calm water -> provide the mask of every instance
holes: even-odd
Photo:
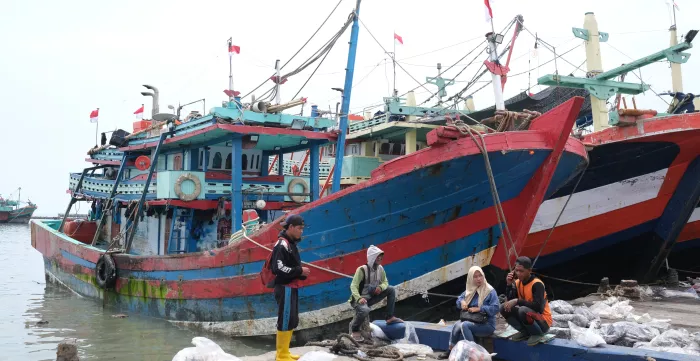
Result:
[[[166,321],[132,315],[123,319],[110,317],[117,311],[102,308],[99,302],[81,297],[62,287],[45,283],[42,255],[31,247],[29,224],[14,225],[0,224],[0,303],[0,360],[55,360],[57,344],[66,338],[77,338],[81,360],[170,360],[180,349],[191,346],[191,339],[196,336],[204,336],[218,343],[226,352],[238,356],[260,354],[274,349],[273,343],[255,339],[234,339],[177,328]],[[43,320],[49,324],[36,325]]]

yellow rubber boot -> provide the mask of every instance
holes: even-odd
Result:
[[[291,351],[289,354],[292,359],[294,360],[298,360],[300,357],[300,355],[291,354]],[[289,338],[290,336],[290,341],[291,343],[292,333],[293,335],[293,330],[291,330],[290,332],[289,330],[290,335]]]
[[[289,350],[289,346],[291,341],[292,331],[277,331],[276,338],[276,361],[295,361],[291,356]]]

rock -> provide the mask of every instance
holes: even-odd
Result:
[[[49,323],[50,322],[45,320],[41,320],[37,322],[36,325],[45,325]]]
[[[597,293],[604,294],[611,290],[611,289],[608,276],[601,279]]]
[[[115,314],[110,317],[117,318],[126,318],[129,316],[125,314]]]
[[[77,353],[77,339],[67,339],[58,344],[57,352],[57,356],[56,361],[79,361]]]

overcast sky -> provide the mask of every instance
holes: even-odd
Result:
[[[234,88],[245,94],[271,75],[276,58],[285,62],[307,40],[335,6],[338,0],[259,1],[93,1],[5,0],[0,15],[0,97],[4,111],[0,144],[0,194],[6,195],[22,186],[22,197],[38,203],[38,215],[55,215],[67,206],[68,172],[77,172],[90,165],[84,161],[87,150],[95,144],[95,124],[89,123],[90,110],[100,107],[100,132],[120,128],[131,131],[134,111],[144,103],[149,116],[151,99],[140,96],[141,84],[152,84],[161,90],[160,108],[205,98],[207,111],[225,99],[229,71],[226,41],[230,36],[242,52],[234,57]],[[369,32],[389,51],[394,51],[393,31],[403,38],[404,45],[396,45],[397,61],[420,82],[436,74],[435,64],[441,61],[445,70],[479,44],[491,26],[484,20],[483,0],[364,0],[359,14],[367,29],[361,25],[351,105],[353,113],[381,102],[390,92],[393,75],[391,62]],[[580,46],[556,62],[559,72],[569,74],[586,59],[581,40],[574,38],[570,27],[583,27],[584,12],[594,11],[601,30],[610,33],[610,41],[601,47],[605,70],[668,47],[670,18],[665,0],[605,0],[575,1],[547,0],[492,0],[496,29],[502,29],[516,14],[522,14],[529,30],[556,47],[559,54]],[[334,108],[339,94],[329,88],[343,86],[349,28],[301,94],[322,109]],[[537,57],[531,57],[535,38],[524,31],[516,41],[510,74],[520,73],[552,59],[552,53],[540,47]],[[285,70],[291,70],[321,46],[338,30],[356,2],[344,0],[317,36]],[[679,35],[693,27],[699,28],[700,1],[677,0]],[[671,79],[668,63],[658,63],[643,69],[641,75],[658,93],[670,89]],[[529,83],[527,73],[509,79],[504,92],[508,98],[536,83],[537,77],[555,71],[554,62],[532,71]],[[694,54],[683,68],[685,91],[697,92],[693,85],[700,83],[700,54]],[[312,72],[315,65],[292,78],[281,88],[282,101],[289,101]],[[665,111],[667,104],[650,92],[636,98],[639,107]],[[476,72],[485,54],[457,78],[459,82],[447,89],[449,96],[460,90]],[[397,88],[401,94],[419,85],[401,69],[397,68]],[[494,104],[490,86],[475,95],[476,107],[481,108]],[[472,55],[444,75],[454,77],[471,59]],[[430,94],[420,87],[416,91],[419,104]],[[202,110],[201,103],[183,110]],[[585,64],[575,74],[583,77]],[[639,81],[630,75],[626,81]]]

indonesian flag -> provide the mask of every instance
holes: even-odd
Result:
[[[403,45],[403,41],[402,37],[395,33],[394,32],[394,37],[395,41],[397,41],[402,45]]]
[[[228,48],[229,56],[233,56],[234,52],[236,54],[240,54],[240,47],[232,44],[232,40],[231,37],[228,41]]]
[[[135,111],[134,114],[137,119],[143,119],[144,107],[143,103],[142,106]]]
[[[486,22],[491,22],[493,18],[492,10],[490,2],[494,1],[492,0],[484,0],[484,4],[485,6],[484,8],[485,12]]]
[[[91,111],[90,116],[90,122],[92,123],[96,123],[98,122],[98,118],[99,108],[98,108],[95,110]]]

